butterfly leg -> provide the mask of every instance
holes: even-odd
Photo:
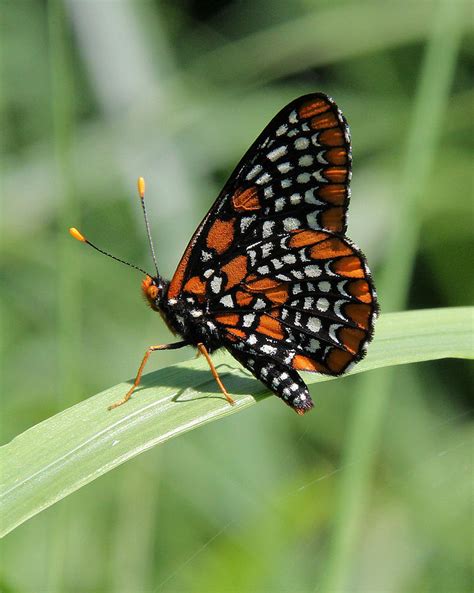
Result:
[[[145,353],[137,373],[136,377],[132,386],[130,389],[122,399],[114,403],[107,408],[110,410],[120,406],[128,401],[136,388],[139,384],[142,376],[143,370],[146,364],[151,353],[160,350],[164,350],[177,349],[188,345],[187,341],[183,341],[172,344],[166,344],[162,345],[150,346]]]
[[[197,345],[199,351],[203,354],[206,359],[208,363],[213,376],[226,399],[231,405],[235,404],[234,400],[227,391],[220,378],[218,373],[208,352],[206,348],[202,342]]]

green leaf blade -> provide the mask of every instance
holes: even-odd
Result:
[[[230,355],[221,353],[213,357],[226,386],[237,403],[231,407],[220,393],[204,360],[198,359],[174,365],[146,375],[134,397],[127,404],[108,413],[107,406],[122,397],[130,383],[122,383],[79,403],[27,430],[0,449],[1,484],[0,489],[1,510],[0,533],[5,535],[31,517],[117,466],[158,444],[204,424],[249,407],[269,394],[262,384],[246,373]],[[473,358],[472,327],[473,308],[451,308],[386,314],[378,320],[374,342],[370,345],[368,356],[352,370],[351,374],[396,365],[445,358]],[[309,384],[331,380],[330,376],[305,373],[305,381]]]

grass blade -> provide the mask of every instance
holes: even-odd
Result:
[[[197,359],[165,368],[144,377],[141,388],[130,402],[110,413],[106,411],[107,405],[120,398],[129,385],[122,383],[75,405],[31,428],[0,449],[1,495],[2,504],[0,522],[2,535],[7,534],[29,518],[122,463],[159,443],[211,421],[247,408],[268,395],[262,384],[241,370],[236,361],[227,354],[217,354],[215,359],[227,388],[235,398],[237,404],[231,408],[220,394],[204,361]],[[394,365],[444,358],[472,358],[472,308],[449,308],[386,314],[378,321],[376,336],[367,356],[352,372],[356,373]],[[330,378],[314,374],[304,374],[308,384],[326,381]]]

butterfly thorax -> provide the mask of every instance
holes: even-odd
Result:
[[[222,346],[221,340],[215,323],[209,319],[206,303],[201,303],[196,297],[189,295],[180,298],[170,299],[167,295],[169,283],[160,277],[152,278],[148,276],[142,281],[142,291],[150,307],[161,314],[162,318],[173,333],[180,336],[191,344],[203,343],[210,353]]]
[[[200,303],[198,299],[192,296],[187,296],[184,298],[168,299],[164,293],[164,297],[160,302],[159,306],[161,314],[171,331],[179,335],[185,340],[192,344],[196,345],[200,343],[204,344],[209,352],[214,351],[222,346],[222,340],[216,325],[209,317],[205,303]]]

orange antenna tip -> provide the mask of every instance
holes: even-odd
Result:
[[[138,190],[140,198],[142,199],[144,198],[145,190],[145,181],[143,177],[139,177],[138,180]]]
[[[69,229],[69,233],[70,233],[72,237],[79,241],[83,242],[87,242],[85,238],[76,228],[73,227]]]

